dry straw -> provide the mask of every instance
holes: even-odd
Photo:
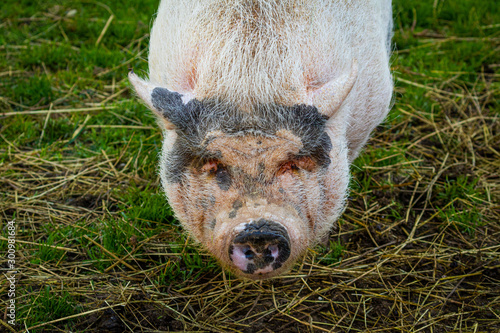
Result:
[[[235,279],[223,272],[203,275],[196,279],[160,286],[152,282],[165,267],[181,258],[180,253],[167,253],[168,243],[174,236],[169,230],[137,243],[132,252],[119,256],[105,249],[91,226],[111,217],[121,220],[122,214],[109,208],[121,203],[112,190],[126,187],[132,182],[141,188],[152,181],[139,175],[132,159],[124,159],[128,145],[123,145],[123,151],[110,154],[103,150],[87,158],[61,158],[57,155],[42,158],[36,148],[16,147],[0,132],[9,163],[0,163],[0,191],[4,193],[0,205],[0,218],[5,222],[15,215],[18,228],[18,288],[24,290],[18,302],[27,302],[45,286],[65,291],[80,302],[83,310],[78,314],[38,324],[27,330],[55,331],[71,318],[80,331],[189,332],[496,332],[500,331],[500,134],[499,117],[488,110],[500,94],[491,83],[498,77],[482,72],[474,73],[477,83],[473,89],[467,88],[459,73],[445,83],[439,75],[427,78],[432,84],[424,85],[418,82],[422,74],[408,72],[404,67],[393,70],[415,80],[398,79],[398,94],[404,94],[406,87],[424,88],[426,97],[441,108],[445,116],[439,122],[410,105],[397,103],[395,107],[401,114],[398,122],[375,133],[367,149],[390,149],[403,136],[411,132],[411,139],[396,155],[405,155],[404,160],[386,157],[384,167],[364,166],[357,174],[367,173],[374,183],[389,178],[393,185],[375,185],[363,193],[354,192],[338,231],[331,238],[341,242],[345,248],[341,262],[329,264],[321,260],[330,250],[310,250],[291,273],[272,281],[254,282]],[[111,266],[103,272],[95,271],[86,251],[72,238],[53,245],[42,245],[47,236],[44,226],[49,222],[57,228],[71,226],[86,231],[85,239],[104,253]],[[124,100],[123,89],[113,92],[101,91],[102,99],[94,101],[110,106],[63,108],[55,106],[49,109],[4,112],[2,118],[21,113],[43,118],[80,112],[88,114],[106,109],[120,112],[114,103]],[[468,175],[477,180],[477,188],[485,193],[484,198],[457,198],[448,203],[436,202],[434,193],[445,186],[446,178]],[[441,214],[457,202],[467,209],[476,208],[485,224],[474,228],[474,234],[467,234],[454,219]],[[34,256],[40,246],[62,251],[61,260],[34,264]],[[164,265],[146,269],[140,268],[160,254],[169,258]],[[395,205],[401,205],[404,213],[398,217],[388,215]],[[112,14],[95,44],[100,42],[113,18]],[[453,41],[429,38],[428,44]],[[23,75],[18,70],[0,75]],[[152,128],[140,125],[129,125],[141,130]],[[0,263],[4,268],[6,258],[2,255]],[[0,315],[0,324],[9,327]],[[125,127],[110,124],[99,127]],[[2,280],[2,294],[7,286]]]

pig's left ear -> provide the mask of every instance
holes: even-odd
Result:
[[[168,89],[156,86],[139,78],[132,70],[127,77],[134,87],[137,94],[156,115],[162,127],[167,130],[173,130],[176,128],[172,120],[176,118],[175,115],[183,112],[185,106],[191,98],[188,94],[182,95],[176,92],[170,91]]]
[[[309,104],[316,106],[320,112],[329,118],[332,117],[341,106],[347,97],[355,83],[357,78],[358,70],[357,60],[355,58],[352,63],[350,73],[342,75],[336,79],[328,82],[321,87],[308,93],[308,98]]]

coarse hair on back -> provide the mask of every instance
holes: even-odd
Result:
[[[360,42],[374,37],[379,44],[385,45],[385,38],[380,44],[380,35],[384,33],[375,29],[366,29],[366,20],[381,20],[380,15],[373,15],[383,11],[385,1],[390,4],[390,0],[377,1],[371,0],[332,1],[318,0],[189,0],[180,2],[176,0],[162,0],[152,31],[149,59],[151,83],[182,93],[189,93],[199,99],[217,97],[244,107],[250,105],[276,103],[288,105],[306,102],[308,91],[317,88],[349,70],[352,59],[367,57],[374,51],[371,43]]]

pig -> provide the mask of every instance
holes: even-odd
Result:
[[[128,76],[137,94],[155,115],[164,136],[159,168],[162,186],[177,218],[195,241],[202,245],[227,269],[246,279],[267,279],[287,272],[306,250],[328,236],[345,207],[350,177],[349,167],[368,139],[371,132],[386,116],[391,104],[393,85],[389,64],[392,29],[391,0],[162,0],[151,32],[149,52],[149,79],[141,79],[132,71]]]

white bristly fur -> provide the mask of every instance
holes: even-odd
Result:
[[[162,0],[151,34],[149,61],[150,71],[150,84],[163,87],[195,98],[216,97],[239,105],[242,109],[251,111],[251,105],[276,103],[288,105],[308,103],[314,91],[333,80],[344,80],[351,71],[352,63],[357,60],[357,77],[353,87],[340,109],[349,112],[347,135],[350,162],[356,157],[372,131],[386,116],[391,99],[393,85],[389,69],[390,43],[392,24],[391,0],[250,0]],[[332,110],[319,110],[328,115]]]
[[[328,233],[343,210],[349,182],[349,165],[358,155],[373,129],[384,119],[389,109],[393,87],[389,66],[392,19],[391,0],[162,0],[151,34],[149,61],[149,80],[142,80],[133,73],[128,76],[137,93],[156,114],[164,131],[164,140],[160,169],[164,189],[177,216],[188,231],[227,267],[233,266],[229,252],[236,233],[241,233],[239,225],[264,217],[285,227],[290,238],[290,259],[266,276],[271,277],[288,269],[306,249]],[[259,117],[275,116],[283,117],[282,110],[304,110],[302,115],[319,116],[312,107],[282,108],[275,105],[293,106],[299,104],[313,105],[328,119],[325,130],[331,142],[331,148],[322,141],[329,154],[330,162],[325,169],[316,165],[312,167],[295,155],[311,136],[298,137],[288,117],[281,125],[276,123],[276,136],[258,132],[224,133],[215,125],[206,148],[213,144],[227,168],[221,165],[220,172],[233,172],[234,183],[218,183],[211,173],[220,167],[214,161],[208,161],[200,168],[181,160],[178,153],[192,148],[185,146],[193,132],[176,127],[182,119],[195,120],[193,113],[181,114],[175,112],[194,112],[203,99],[208,107],[217,101],[230,112],[258,112]],[[172,166],[181,168],[183,181],[169,181]],[[260,153],[243,157],[233,146],[237,143],[249,151],[253,149]],[[199,100],[179,108],[179,96],[155,87],[161,87],[179,93],[184,104],[193,98]],[[314,126],[303,117],[299,126]],[[257,275],[238,271],[248,278],[262,278]],[[288,170],[286,159],[280,156],[286,152],[291,159]],[[304,163],[305,170],[299,170],[296,163]],[[272,166],[273,159],[285,164]],[[274,177],[272,181],[265,181],[266,174]],[[280,147],[274,156],[274,143]],[[171,98],[173,106],[164,106]],[[256,179],[253,185],[244,179]],[[207,137],[195,138],[204,142]],[[219,121],[228,121],[229,115]],[[204,111],[219,111],[215,108]]]

